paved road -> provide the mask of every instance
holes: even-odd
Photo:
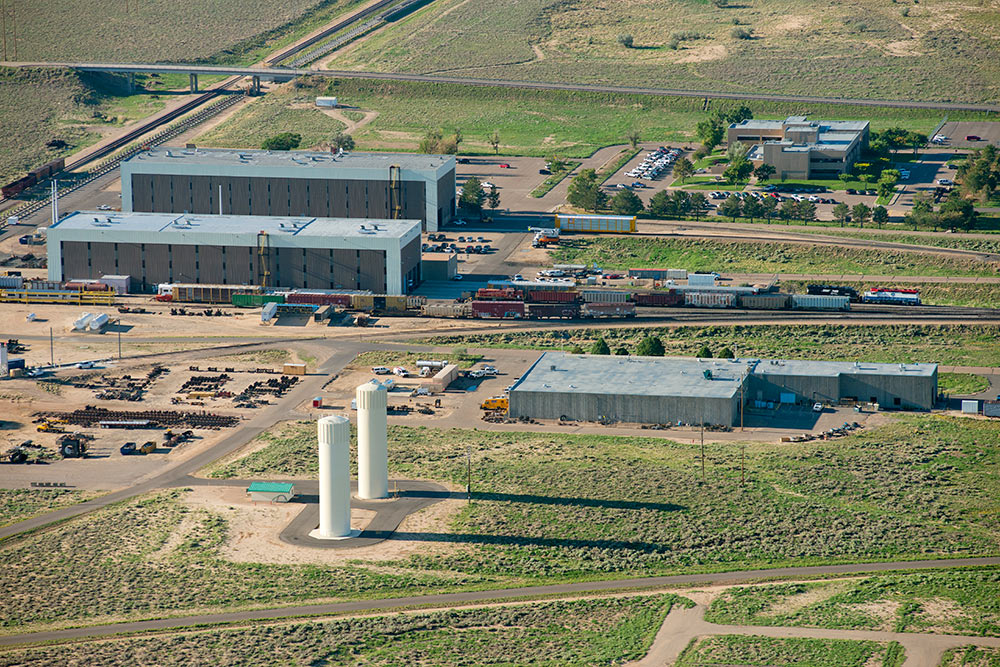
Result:
[[[890,100],[769,94],[742,92],[704,91],[676,89],[577,84],[570,83],[488,79],[401,73],[284,68],[278,67],[234,67],[188,64],[100,63],[61,62],[0,62],[0,66],[15,67],[60,67],[91,71],[128,72],[163,72],[252,76],[285,80],[302,75],[322,76],[340,78],[409,81],[512,88],[556,90],[646,95],[807,103],[827,103],[859,106],[1000,112],[1000,106],[989,104],[904,100]]]
[[[717,635],[748,635],[779,638],[804,638],[888,642],[899,642],[905,649],[906,659],[902,667],[937,667],[945,650],[970,645],[1000,647],[1000,637],[976,637],[938,634],[848,630],[801,627],[749,626],[716,624],[703,620],[706,609],[702,604],[691,608],[674,607],[668,615],[656,636],[649,652],[643,659],[634,664],[638,667],[660,667],[672,665],[692,640],[698,637]]]
[[[517,598],[538,599],[549,596],[662,588],[683,585],[731,583],[764,580],[893,571],[903,571],[993,565],[1000,565],[1000,557],[893,562],[781,568],[598,581],[493,590],[405,597],[239,611],[85,627],[0,637],[0,646],[67,640],[189,627],[206,624],[222,624],[295,617],[318,616],[370,611],[388,611],[408,607],[449,608],[463,604]]]

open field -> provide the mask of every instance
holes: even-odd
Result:
[[[988,253],[1000,254],[1000,239],[988,238],[958,234],[943,236],[907,233],[901,224],[890,223],[884,227],[893,233],[869,231],[856,228],[842,228],[834,221],[820,221],[819,227],[815,222],[808,226],[799,225],[793,230],[796,234],[807,233],[850,238],[946,248],[953,248]],[[988,231],[980,229],[976,232]],[[792,221],[794,225],[799,221]]]
[[[465,345],[471,347],[493,347],[555,349],[576,345],[586,348],[599,337],[604,337],[612,349],[623,346],[633,351],[640,340],[647,335],[659,336],[668,356],[693,356],[705,344],[716,352],[727,346],[743,357],[814,359],[899,363],[934,362],[945,365],[1000,366],[1000,348],[996,345],[1000,332],[1000,327],[985,325],[883,325],[861,326],[839,325],[754,325],[748,326],[683,326],[672,328],[573,329],[566,331],[535,331],[439,336],[431,338],[426,342],[436,345]]]
[[[732,242],[697,239],[614,237],[610,238],[574,238],[570,243],[562,245],[551,254],[554,263],[582,264],[593,263],[604,268],[683,267],[693,272],[847,274],[933,276],[1000,276],[1000,264],[967,259],[927,255],[916,252],[822,246],[809,247],[804,245],[767,242]]]
[[[575,665],[619,664],[643,657],[661,623],[678,597],[665,595],[528,604],[414,614],[401,614],[316,622],[294,622],[246,628],[203,631],[148,638],[130,638],[90,644],[44,647],[0,653],[0,665],[26,667],[74,665],[84,662],[95,667],[109,667],[122,664],[170,667],[194,665],[385,665],[447,664],[452,665],[491,664]]]
[[[495,155],[486,138],[495,130],[500,133],[500,155],[585,157],[604,146],[625,143],[625,136],[632,128],[639,131],[644,141],[682,142],[693,141],[695,124],[706,117],[701,99],[496,88],[404,82],[320,79],[316,77],[300,80],[297,88],[284,86],[268,94],[267,99],[291,113],[296,105],[311,103],[317,95],[336,95],[342,104],[379,114],[371,122],[352,133],[360,150],[393,150],[416,151],[421,138],[431,129],[461,129],[464,137],[459,149],[462,154]],[[783,118],[794,113],[807,113],[820,117],[871,120],[873,130],[897,125],[925,133],[931,131],[942,118],[937,111],[747,101],[757,118]],[[198,143],[210,144],[217,136],[241,147],[251,147],[254,128],[247,108],[219,127],[219,131],[198,139]]]
[[[947,651],[943,657],[940,667],[1000,667],[1000,648],[963,647]]]
[[[162,0],[147,0],[128,7],[114,3],[94,3],[83,0],[58,0],[23,11],[18,6],[18,59],[25,61],[142,62],[190,62],[205,61],[249,63],[262,57],[264,51],[275,48],[318,27],[349,8],[361,4],[356,0],[288,0],[277,5],[261,0],[195,0],[179,3]]]
[[[683,652],[676,662],[677,667],[704,667],[720,665],[739,665],[743,667],[763,666],[768,667],[867,667],[873,665],[885,667],[900,667],[905,656],[901,646],[895,643],[885,643],[869,641],[791,638],[772,638],[756,636],[723,635],[699,638]]]
[[[994,554],[998,551],[998,480],[980,472],[1000,461],[1000,424],[980,420],[907,415],[878,428],[841,439],[798,444],[749,443],[746,447],[746,486],[740,484],[741,448],[730,443],[706,445],[706,479],[701,480],[698,445],[653,438],[390,427],[390,475],[464,485],[467,450],[471,453],[473,499],[440,523],[398,532],[384,548],[416,543],[421,548],[391,561],[352,560],[322,565],[265,564],[225,558],[228,546],[245,538],[223,515],[224,509],[185,504],[185,490],[162,492],[108,508],[0,548],[0,557],[9,565],[0,571],[0,585],[20,592],[6,603],[6,632],[47,624],[159,615],[183,610],[282,604],[303,600],[387,597],[411,593],[547,583],[585,578],[796,564]],[[278,438],[250,445],[248,456],[225,465],[224,475],[270,478],[316,474],[314,422],[281,424]],[[79,564],[70,554],[88,553],[87,577],[73,576]]]
[[[1000,570],[993,568],[930,572],[915,574],[888,574],[841,581],[782,584],[731,588],[711,602],[705,618],[710,622],[741,625],[796,626],[886,631],[1000,636]]]
[[[29,170],[59,157],[68,155],[101,139],[102,133],[159,110],[163,105],[163,100],[151,95],[118,96],[112,88],[102,84],[109,80],[62,70],[17,70],[0,68],[0,118],[5,131],[0,134],[0,183],[4,184],[22,176]],[[65,147],[53,148],[46,146],[49,141],[65,141]]]
[[[993,6],[977,5],[951,0],[887,3],[866,0],[850,5],[819,6],[800,0],[732,4],[650,0],[611,5],[591,0],[523,0],[515,4],[470,0],[439,0],[349,49],[329,63],[330,68],[430,73],[487,78],[561,81],[676,88],[820,95],[824,96],[981,101],[997,100],[1000,63],[996,42],[1000,29]],[[635,48],[627,48],[618,41],[621,35],[633,36]],[[752,33],[744,40],[734,34],[734,24]]]
[[[933,305],[962,306],[985,308],[1000,308],[1000,284],[992,283],[907,283],[904,287],[919,289],[922,305]],[[782,281],[781,285],[784,290],[801,293],[805,293],[808,285],[816,281]],[[835,281],[839,285],[853,287],[861,292],[875,286],[887,286],[886,283],[845,281]]]
[[[940,373],[938,383],[939,391],[953,395],[968,395],[981,393],[989,389],[989,381],[985,378],[979,375],[964,373]]]
[[[0,489],[0,526],[11,524],[39,514],[84,501],[90,498],[92,494],[80,491],[61,489]]]

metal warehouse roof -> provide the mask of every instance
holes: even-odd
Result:
[[[421,220],[405,220],[268,216],[228,215],[127,212],[78,211],[73,213],[51,226],[49,230],[93,230],[162,233],[174,232],[179,233],[243,234],[263,232],[277,236],[316,236],[346,238],[365,237],[399,238],[407,235],[415,228],[421,225]]]
[[[126,161],[132,165],[145,164],[161,164],[166,165],[189,164],[223,166],[250,165],[267,167],[310,168],[308,167],[359,169],[386,168],[394,164],[406,169],[419,170],[427,169],[436,170],[454,162],[454,156],[408,153],[364,153],[346,152],[340,155],[330,152],[308,151],[278,151],[198,148],[194,149],[173,148],[169,149],[154,149],[138,153]]]
[[[888,363],[787,360],[759,360],[753,372],[758,375],[785,375],[835,377],[842,374],[911,377],[931,377],[937,370],[937,364],[927,363],[894,364]]]
[[[514,387],[510,392],[569,392],[585,394],[607,394],[679,397],[732,398],[739,390],[741,377],[751,369],[752,362],[745,361],[658,357],[579,355],[551,351],[544,353]],[[711,379],[705,377],[705,370],[711,371]]]
[[[269,493],[291,493],[294,488],[294,483],[266,482],[252,482],[247,489],[248,493],[254,492]]]

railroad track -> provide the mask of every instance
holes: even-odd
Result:
[[[113,155],[87,172],[86,177],[59,189],[60,197],[82,188],[117,168],[122,161],[143,150],[145,146],[156,146],[166,142],[244,99],[246,94],[234,93],[223,95],[225,88],[219,88],[205,93],[189,101],[157,119],[134,129],[111,142],[94,153],[65,166],[64,171],[70,171],[106,156]],[[7,226],[8,219],[12,216],[24,217],[33,214],[51,204],[51,197],[47,197],[8,211],[0,215],[0,229]],[[222,99],[175,124],[117,154],[115,152],[142,137],[155,128],[169,123],[196,108],[205,102],[222,95]]]

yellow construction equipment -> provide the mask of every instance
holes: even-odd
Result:
[[[52,421],[45,421],[37,427],[36,431],[41,432],[63,433],[67,430],[64,427]]]

